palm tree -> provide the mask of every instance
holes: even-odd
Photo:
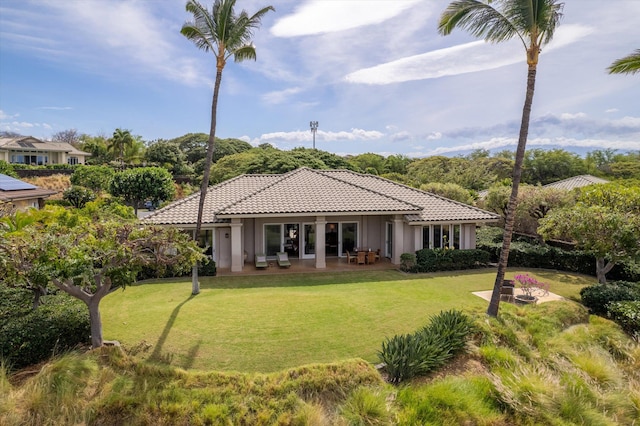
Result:
[[[564,4],[554,0],[497,0],[493,1],[467,0],[457,0],[450,3],[441,16],[438,29],[442,35],[449,35],[455,27],[459,27],[468,31],[473,35],[494,43],[505,41],[516,37],[521,41],[525,49],[528,68],[526,93],[512,178],[513,182],[506,216],[502,247],[493,291],[487,314],[495,318],[498,314],[501,290],[507,264],[514,222],[518,191],[522,173],[522,167],[528,134],[532,102],[534,93],[536,74],[539,55],[542,46],[550,42],[561,17]]]
[[[223,70],[228,59],[233,55],[235,62],[240,62],[246,59],[256,60],[256,50],[251,41],[253,30],[259,27],[263,16],[270,10],[276,10],[271,6],[264,7],[250,17],[244,9],[238,16],[233,9],[237,0],[215,0],[211,12],[195,0],[188,0],[185,9],[193,15],[194,20],[184,24],[180,32],[190,40],[200,49],[212,52],[216,58],[216,75],[211,110],[211,121],[203,179],[201,185],[197,221],[193,239],[197,239],[202,225],[202,219],[206,193],[209,184],[209,180],[215,146],[215,139],[218,97]],[[197,278],[197,266],[194,266],[192,294],[199,294],[199,284]]]
[[[616,73],[633,74],[640,72],[640,49],[636,49],[635,52],[623,58],[616,60],[608,69],[610,74]]]
[[[123,129],[117,128],[113,133],[112,137],[109,142],[108,150],[112,152],[120,161],[122,167],[124,163],[124,158],[125,150],[133,145],[135,141],[135,139],[131,134],[130,130]]]

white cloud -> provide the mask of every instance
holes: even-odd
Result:
[[[35,109],[50,110],[56,110],[60,111],[67,110],[73,110],[73,107],[63,107],[49,106],[45,106],[43,107],[38,107]]]
[[[19,114],[11,115],[7,114],[2,110],[0,110],[0,120],[7,120],[12,119],[19,116]]]
[[[382,138],[386,135],[381,132],[373,130],[366,130],[354,128],[349,131],[331,132],[318,130],[316,134],[316,141],[321,140],[326,142],[341,141],[366,141],[377,140]],[[312,132],[308,131],[276,132],[263,134],[258,138],[253,140],[251,144],[258,145],[265,142],[302,142],[311,141],[313,138]]]
[[[291,14],[279,19],[271,29],[273,35],[279,37],[290,37],[328,33],[352,29],[363,26],[381,23],[398,15],[421,0],[345,0],[335,1],[315,0],[304,3]]]
[[[360,70],[347,74],[345,78],[346,82],[376,85],[380,85],[435,78],[489,70],[494,69],[524,61],[524,51],[521,43],[517,40],[499,44],[491,44],[480,40],[468,43],[411,56]],[[592,30],[588,27],[576,25],[568,25],[558,29],[554,40],[545,51],[556,49],[575,42],[587,36]]]
[[[614,113],[619,111],[619,109],[617,108],[611,108],[606,110],[605,109],[605,113]]]
[[[562,120],[570,120],[580,118],[585,118],[588,116],[584,113],[580,112],[581,113],[570,114],[572,113],[564,113],[560,114],[559,118]]]
[[[294,87],[278,91],[274,91],[267,93],[262,96],[263,101],[269,104],[280,104],[288,100],[292,96],[296,94],[301,92],[302,89],[298,87]]]

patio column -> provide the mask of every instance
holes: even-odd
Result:
[[[401,263],[400,256],[405,251],[404,244],[404,225],[403,220],[401,215],[395,215],[393,222],[394,223],[393,230],[393,240],[392,245],[393,249],[392,258],[392,263],[398,265]]]
[[[413,226],[414,232],[414,251],[422,250],[423,246],[423,237],[422,226]]]
[[[241,272],[243,268],[243,264],[242,237],[242,224],[240,219],[232,219],[230,226],[231,228],[231,272]]]
[[[326,242],[325,238],[326,234],[326,218],[323,216],[317,216],[315,221],[316,231],[315,256],[315,267],[318,269],[326,269]]]

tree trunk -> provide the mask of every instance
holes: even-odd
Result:
[[[36,286],[36,287],[32,289],[34,295],[32,309],[35,310],[40,306],[41,298],[41,297],[46,295],[47,293],[47,289],[40,286]]]
[[[615,265],[615,262],[609,262],[605,264],[605,258],[596,258],[596,274],[599,284],[607,284],[606,275]]]
[[[194,240],[197,240],[201,229],[205,199],[209,184],[210,173],[213,160],[213,155],[215,148],[215,139],[217,115],[217,106],[219,91],[222,75],[222,67],[217,67],[216,77],[213,94],[211,110],[211,123],[203,179],[201,185],[196,229],[194,233]],[[197,263],[192,270],[192,295],[199,294],[200,290],[199,285],[197,267]]]
[[[518,192],[522,174],[522,167],[528,134],[532,103],[535,88],[536,68],[536,64],[530,64],[528,67],[528,73],[526,93],[522,116],[520,131],[512,179],[512,189],[507,209],[507,213],[505,219],[505,227],[503,237],[503,243],[498,264],[496,278],[490,303],[487,312],[488,316],[497,317],[499,309],[500,297],[501,290],[507,265],[514,224]]]
[[[103,340],[101,318],[99,308],[99,303],[101,298],[97,298],[97,297],[93,295],[87,304],[89,311],[91,335],[92,348],[97,348],[103,346]]]

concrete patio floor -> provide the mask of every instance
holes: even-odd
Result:
[[[346,258],[331,257],[326,259],[326,268],[322,269],[315,268],[315,259],[301,259],[289,258],[292,267],[286,268],[280,268],[275,260],[268,260],[269,267],[264,269],[257,269],[253,263],[248,261],[244,264],[244,269],[240,272],[231,272],[229,268],[217,268],[217,275],[222,276],[255,275],[285,274],[298,273],[331,272],[386,270],[399,269],[399,265],[392,264],[389,259],[384,258],[373,264],[362,264],[348,263]]]
[[[548,291],[548,294],[543,296],[539,294],[534,294],[538,299],[536,303],[543,303],[552,301],[565,300],[563,297]],[[493,290],[488,290],[486,291],[481,291],[471,293],[490,302]],[[520,295],[524,294],[521,288],[515,288],[514,295]],[[505,299],[500,300],[504,302],[513,303],[513,301],[509,302]]]

